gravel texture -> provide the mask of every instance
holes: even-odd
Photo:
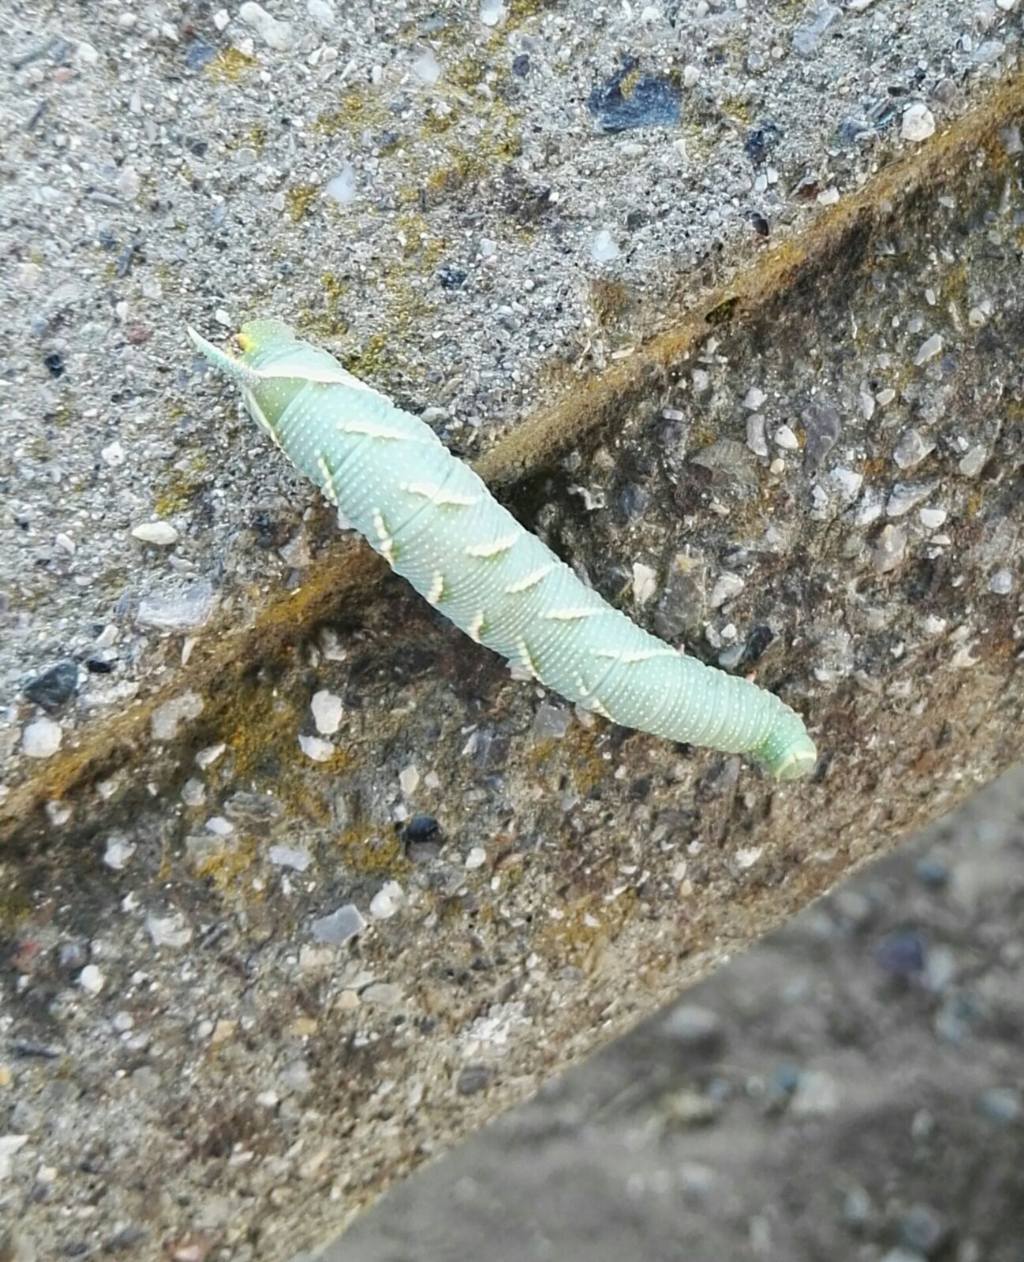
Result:
[[[949,817],[855,879],[582,1068],[552,1083],[530,1102],[387,1196],[317,1262],[436,1262],[484,1256],[499,1262],[588,1257],[592,1262],[706,1260],[858,1258],[861,1262],[1017,1262],[1024,1198],[1024,1080],[1019,1049],[1024,1020],[1024,947],[1019,916],[1024,889],[1024,771],[1016,769]]]
[[[172,12],[93,7],[82,21],[17,9],[9,20],[14,144],[5,147],[1,313],[13,329],[1,371],[8,424],[2,471],[4,849],[0,852],[0,1212],[39,1259],[113,1251],[180,1262],[277,1262],[334,1234],[389,1183],[643,1016],[902,835],[995,775],[1019,752],[1022,423],[1020,116],[1016,10],[954,4],[689,8],[502,5],[419,11],[314,1],[308,9]],[[514,508],[611,600],[710,661],[752,673],[807,713],[824,754],[816,780],[782,794],[732,760],[625,733],[539,695],[363,561],[330,568],[334,521],[183,351],[186,317],[210,332],[267,309],[292,319],[441,430],[462,455],[501,452]],[[516,443],[542,401],[554,402],[546,458]],[[904,107],[926,101],[937,131],[923,142],[900,139]],[[802,1110],[830,1099],[827,1079],[794,1084]],[[686,317],[682,306],[727,276],[731,292]],[[1015,1098],[993,1081],[984,1110],[1007,1118]],[[691,1094],[677,1101],[680,1118],[706,1116],[716,1103]],[[22,787],[39,784],[45,811],[22,810]]]
[[[0,362],[6,426],[0,461],[0,753],[8,786],[34,771],[20,731],[34,716],[24,690],[60,660],[78,664],[79,681],[56,721],[66,736],[119,713],[181,669],[198,639],[248,624],[267,592],[302,581],[324,527],[308,522],[309,495],[233,408],[212,395],[182,336],[185,320],[224,335],[246,315],[276,313],[325,341],[358,373],[426,416],[461,452],[472,456],[547,395],[627,354],[676,304],[827,204],[848,195],[899,146],[914,148],[930,126],[955,118],[1016,60],[1020,29],[1016,7],[948,0],[839,5],[728,3],[600,5],[514,0],[503,6],[311,2],[275,8],[105,4],[74,14],[57,6],[6,5],[8,76],[0,103],[8,142],[0,159],[0,320],[9,331]],[[786,427],[769,429],[783,452],[792,441]]]

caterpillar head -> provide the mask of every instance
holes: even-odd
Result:
[[[186,330],[192,343],[214,367],[239,384],[248,413],[276,440],[282,416],[298,394],[310,383],[339,384],[363,390],[371,390],[347,372],[326,352],[299,338],[288,324],[276,319],[266,318],[244,323],[235,338],[242,354],[236,358],[215,346],[190,327]]]

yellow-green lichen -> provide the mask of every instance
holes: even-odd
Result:
[[[299,222],[306,216],[319,191],[314,185],[298,184],[287,190],[285,194],[286,209],[289,216],[294,222]]]
[[[399,877],[407,873],[412,866],[405,854],[403,844],[397,834],[381,835],[358,825],[346,829],[336,840],[347,868],[353,873],[358,875]]]
[[[230,47],[219,52],[207,65],[206,72],[211,78],[224,83],[234,84],[258,66],[256,58],[234,47]]]

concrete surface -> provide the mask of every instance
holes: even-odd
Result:
[[[384,1197],[318,1262],[444,1262],[485,1256],[493,1262],[617,1262],[624,1257],[660,1262],[856,1259],[860,1262],[1018,1262],[1024,1221],[1024,1075],[1019,1051],[1024,1015],[1024,950],[1019,909],[1024,891],[1024,771],[1018,767],[885,859],[870,867],[660,1014]]]
[[[339,7],[317,0],[296,11],[94,8],[81,21],[10,11],[11,76],[2,101],[16,138],[4,151],[2,318],[16,331],[2,359],[3,802],[0,1210],[18,1220],[22,1253],[273,1260],[324,1241],[391,1182],[641,1016],[1018,756],[1021,484],[1019,18],[1014,5],[678,6]],[[353,369],[425,415],[590,582],[670,640],[774,687],[807,714],[824,755],[815,782],[782,794],[733,761],[587,722],[517,681],[372,566],[183,351],[184,319],[208,329],[272,309],[326,341]],[[317,730],[313,696],[341,700],[338,731]]]

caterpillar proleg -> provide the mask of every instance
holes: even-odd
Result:
[[[574,572],[495,500],[475,472],[449,452],[427,425],[351,375],[329,354],[300,339],[282,321],[261,320],[244,325],[237,338],[243,355],[230,357],[190,328],[188,334],[203,356],[240,386],[247,410],[290,459],[413,587],[468,635],[523,668],[563,697],[615,722],[673,740],[747,755],[779,780],[795,779],[812,771],[817,753],[800,717],[773,694],[741,678],[702,664],[649,634],[580,581]]]

